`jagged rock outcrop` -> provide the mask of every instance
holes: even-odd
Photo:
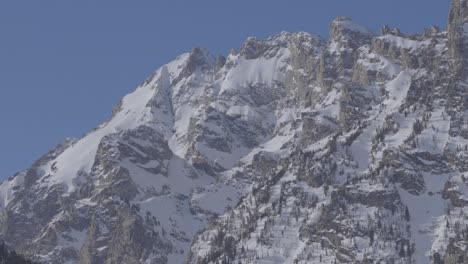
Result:
[[[250,37],[239,49],[226,56],[214,56],[204,49],[196,48],[159,69],[115,107],[110,119],[80,139],[67,141],[42,157],[28,169],[4,181],[0,186],[0,236],[11,247],[30,258],[48,263],[195,263],[199,264],[222,263],[468,263],[468,111],[465,25],[468,21],[468,1],[456,0],[452,3],[447,30],[432,28],[414,36],[384,25],[379,36],[343,16],[332,21],[328,40],[306,33],[281,33],[263,40]]]

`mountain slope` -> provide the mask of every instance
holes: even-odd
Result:
[[[282,33],[264,40],[249,38],[238,51],[233,51],[226,57],[214,57],[204,50],[196,48],[159,69],[114,108],[112,118],[80,139],[67,141],[42,157],[28,169],[3,182],[0,187],[1,235],[8,245],[29,257],[50,263],[468,263],[468,166],[466,160],[468,153],[467,38],[468,2],[457,0],[452,3],[447,31],[441,31],[434,27],[419,35],[407,35],[385,26],[380,36],[342,16],[332,22],[328,41],[306,33]]]

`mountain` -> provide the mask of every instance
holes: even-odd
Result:
[[[26,259],[22,256],[17,254],[16,252],[5,247],[5,244],[2,242],[0,242],[0,263],[3,264],[34,264],[34,263]]]
[[[4,181],[0,187],[0,236],[11,248],[33,260],[48,263],[148,263],[163,264],[195,263],[199,264],[220,263],[468,263],[468,0],[453,0],[447,30],[440,30],[434,26],[417,35],[405,34],[385,26],[379,35],[343,16],[332,21],[329,40],[306,33],[281,33],[264,40],[249,37],[239,50],[232,50],[227,57],[210,55],[208,51],[196,48],[159,69],[115,107],[109,120],[79,139],[66,141],[39,159],[28,169]]]

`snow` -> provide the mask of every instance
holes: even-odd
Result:
[[[171,241],[177,250],[168,255],[169,263],[183,263],[185,256],[185,252],[188,252],[191,239],[202,226],[202,221],[194,216],[190,211],[187,200],[182,200],[175,194],[167,194],[169,195],[151,197],[139,203],[142,217],[145,217],[148,212],[153,216],[155,216],[160,225],[157,230],[159,234]]]
[[[252,161],[254,156],[261,151],[265,152],[270,153],[278,158],[285,157],[291,153],[291,149],[287,148],[283,148],[285,144],[291,141],[294,137],[294,129],[293,131],[290,123],[281,129],[277,134],[277,135],[273,137],[269,140],[263,143],[256,148],[251,151],[240,159],[239,162],[245,164],[250,164]]]
[[[288,123],[295,120],[297,117],[295,109],[289,108],[281,112],[282,113],[277,114],[279,117],[276,122],[276,125],[275,130],[279,129]]]
[[[402,71],[402,67],[398,64],[385,57],[371,51],[369,46],[365,46],[360,48],[360,52],[358,60],[358,64],[363,66],[368,71],[380,72],[389,78],[393,78],[397,75]]]
[[[21,172],[14,177],[9,179],[2,182],[0,186],[0,210],[3,210],[13,198],[14,192],[15,194],[15,189],[19,187],[23,184],[24,180],[25,175],[26,177],[26,172]]]
[[[240,190],[242,189],[240,186],[227,184],[226,185],[222,184],[223,185],[212,185],[207,187],[203,192],[199,192],[193,195],[193,200],[196,201],[197,205],[204,210],[217,214],[223,214],[228,206],[234,207],[239,199],[240,199],[242,194]]]
[[[285,263],[292,264],[296,258],[302,254],[304,248],[310,245],[302,241],[299,235],[300,229],[306,219],[302,216],[307,215],[307,220],[311,225],[319,219],[320,211],[320,205],[314,208],[310,208],[300,217],[296,219],[293,215],[294,210],[299,201],[295,195],[287,195],[283,209],[280,214],[273,216],[271,223],[267,223],[267,217],[258,219],[258,224],[253,232],[247,237],[242,237],[240,243],[245,249],[247,258],[256,256],[256,263],[263,263],[276,264]],[[282,186],[286,184],[290,184],[297,190],[301,190],[309,197],[313,196],[318,198],[319,205],[328,203],[322,189],[314,189],[302,182],[298,182],[294,174],[288,172],[274,185],[269,190],[270,196],[270,200],[277,202],[280,198]],[[197,242],[195,254],[198,256],[204,256],[210,250],[211,244],[203,242]],[[228,219],[231,217],[243,217],[242,212],[236,209],[231,212],[227,212],[219,218],[224,219]],[[270,241],[269,246],[259,242],[258,239],[265,230],[269,230],[266,235],[266,239]],[[271,209],[271,204],[265,204],[255,209],[261,213]],[[235,220],[234,222],[230,222],[236,230],[242,225],[239,220]],[[254,199],[250,199],[251,193],[244,198],[245,201],[254,201]],[[216,235],[216,231],[207,231],[210,236]],[[318,253],[310,252],[314,254],[318,260]],[[237,261],[244,263],[242,258]],[[256,206],[252,204],[249,206]]]
[[[197,148],[202,155],[206,158],[221,166],[226,169],[232,168],[239,160],[241,158],[245,155],[250,152],[251,149],[242,146],[238,146],[234,148],[229,152],[225,152],[214,149],[207,146],[203,144],[197,143]]]
[[[328,47],[328,52],[331,54],[338,53],[342,50],[339,47],[339,43],[335,41],[331,41],[330,45]]]
[[[425,174],[424,178],[427,189],[426,193],[418,195],[411,194],[399,187],[399,192],[403,203],[407,205],[410,212],[411,212],[410,219],[412,231],[412,238],[416,244],[415,263],[430,263],[431,250],[434,240],[438,236],[437,229],[439,225],[445,223],[440,223],[440,217],[444,215],[447,207],[447,202],[441,196],[441,192],[444,188],[445,182],[449,179],[450,175],[441,175]],[[432,191],[432,195],[428,194]]]
[[[342,94],[339,90],[333,90],[328,93],[326,97],[321,104],[316,106],[315,109],[321,116],[324,116],[336,119],[339,117],[340,110],[340,106],[339,101]]]
[[[123,105],[123,111],[121,112],[107,124],[95,131],[90,133],[66,150],[56,159],[44,166],[44,175],[52,175],[50,181],[57,183],[64,183],[70,192],[74,190],[73,180],[78,172],[81,171],[85,173],[89,173],[93,164],[99,143],[104,136],[121,131],[134,128],[139,124],[143,124],[142,119],[147,120],[149,113],[144,107],[151,97],[154,92],[148,87],[141,87],[132,94],[124,98]],[[57,169],[55,172],[52,167],[54,164]]]
[[[362,133],[352,145],[350,149],[359,167],[356,172],[359,173],[366,171],[371,161],[371,154],[372,139],[375,135],[377,128],[382,127],[385,119],[388,115],[398,111],[405,98],[411,83],[411,75],[409,71],[405,70],[399,73],[396,78],[386,84],[386,90],[389,94],[388,98],[382,102],[383,109],[379,108],[374,108],[370,119],[372,122],[370,126],[366,127]]]
[[[187,146],[183,144],[183,137],[185,137],[189,128],[191,116],[189,113],[193,112],[193,108],[188,105],[182,105],[176,112],[174,118],[175,119],[174,124],[174,131],[176,131],[169,141],[169,146],[173,153],[181,157],[184,157],[187,150]],[[178,136],[180,133],[180,137]]]
[[[59,247],[66,248],[70,247],[78,251],[82,249],[81,248],[85,240],[86,240],[87,234],[86,230],[78,231],[80,230],[71,229],[70,231],[60,236],[57,243],[57,244],[61,246]]]
[[[406,70],[401,72],[397,77],[386,85],[386,89],[389,93],[389,99],[384,102],[384,104],[388,110],[385,112],[390,112],[397,111],[400,106],[403,102],[404,98],[405,98],[411,84],[411,75],[409,71]]]
[[[192,103],[198,101],[205,93],[203,76],[195,74],[190,80],[192,89],[187,93],[185,83],[178,84],[169,91],[170,80],[178,77],[190,55],[187,53],[180,56],[174,61],[162,67],[143,85],[139,87],[132,93],[123,98],[120,111],[111,119],[73,144],[55,159],[42,166],[39,170],[40,174],[46,179],[43,183],[63,184],[69,193],[76,189],[74,182],[78,174],[86,175],[91,171],[99,144],[106,135],[117,133],[136,128],[141,125],[153,125],[167,137],[171,150],[180,157],[184,157],[188,147],[185,138],[192,118],[197,112]],[[232,89],[243,89],[248,86],[260,83],[271,86],[276,82],[284,80],[284,73],[282,67],[290,52],[286,49],[279,50],[279,55],[269,59],[261,58],[254,60],[249,60],[235,55],[229,59],[235,61],[236,67],[230,69],[220,86],[220,93]],[[262,118],[255,109],[248,105],[232,105],[226,111],[226,115],[237,116],[248,122],[256,121]],[[178,105],[173,117],[169,104],[162,109],[152,107],[153,101],[158,100],[165,101],[160,96],[172,96],[173,103]],[[232,167],[235,161],[225,161],[227,166]],[[239,150],[239,156],[243,156],[246,150]],[[198,80],[201,86],[195,86]]]
[[[406,49],[410,51],[414,51],[419,49],[422,47],[427,46],[430,44],[430,40],[421,41],[413,40],[406,38],[398,36],[390,35],[385,35],[377,38],[380,39],[384,41],[385,42],[389,43],[394,46],[401,48]]]
[[[138,87],[134,92],[124,97],[122,101],[122,108],[113,118],[85,136],[77,142],[72,145],[56,158],[40,168],[44,176],[52,176],[46,181],[56,184],[64,184],[69,193],[76,189],[73,182],[78,172],[89,173],[93,164],[99,144],[103,137],[107,135],[133,129],[139,126],[153,122],[154,116],[148,104],[159,90],[153,88],[161,83],[168,86],[168,82],[163,76],[168,73],[168,69],[174,70],[179,68],[183,61],[188,56],[181,56],[178,59],[162,68],[155,73],[152,81],[146,85]],[[169,87],[159,87],[162,89]],[[170,74],[174,75],[174,71]]]
[[[233,63],[236,67],[230,69],[222,83],[220,93],[221,94],[232,89],[241,89],[253,85],[261,83],[271,86],[276,82],[280,82],[284,80],[284,73],[281,66],[286,63],[284,61],[289,55],[289,49],[282,49],[279,53],[280,55],[267,59],[263,57],[253,60],[248,60],[238,55],[230,55],[228,58],[228,63]]]
[[[89,206],[89,207],[97,205],[97,203],[93,201],[91,201],[91,198],[87,198],[79,200],[76,202],[78,203],[77,208]]]
[[[240,106],[236,105],[231,107],[227,110],[226,114],[229,116],[234,117],[239,117],[243,120],[249,122],[259,122],[261,117],[251,106],[247,105]]]
[[[414,114],[410,114],[406,117],[404,117],[404,114],[394,113],[393,117],[395,121],[398,125],[398,130],[396,133],[392,134],[386,136],[384,141],[389,147],[398,148],[398,147],[403,145],[404,141],[410,136],[413,131],[413,125],[416,119]]]
[[[468,35],[468,23],[464,23],[466,24],[462,24],[464,25],[462,26],[464,35],[466,38]]]
[[[316,92],[313,105],[305,109],[283,95],[288,93],[278,83],[284,81],[287,67],[304,75],[306,71],[289,66],[290,50],[280,47],[274,57],[264,56],[250,60],[238,55],[231,54],[223,68],[209,73],[198,71],[174,84],[173,80],[178,77],[191,54],[185,54],[160,69],[146,82],[122,100],[121,108],[113,118],[68,147],[63,153],[40,168],[41,184],[64,184],[69,193],[75,190],[76,178],[87,176],[93,165],[99,144],[105,136],[147,125],[161,133],[174,155],[140,164],[130,159],[119,160],[119,165],[127,169],[140,192],[132,202],[140,206],[142,218],[148,213],[156,217],[160,225],[154,228],[160,235],[164,229],[167,237],[174,245],[174,250],[168,257],[170,263],[183,263],[192,241],[199,250],[193,253],[202,256],[210,250],[209,241],[193,241],[193,237],[205,226],[209,216],[215,214],[221,216],[217,219],[222,221],[239,212],[238,203],[252,197],[258,175],[252,168],[253,158],[259,153],[277,162],[277,172],[287,163],[279,160],[300,152],[311,152],[317,161],[324,154],[347,174],[362,176],[378,166],[385,150],[401,148],[412,134],[414,121],[424,113],[421,109],[404,114],[399,112],[417,71],[404,69],[396,62],[372,52],[368,45],[359,49],[358,63],[366,70],[383,73],[377,82],[359,88],[356,93],[369,101],[369,105],[362,108],[365,119],[339,136],[338,141],[342,143],[353,135],[358,135],[351,145],[339,144],[334,152],[330,153],[328,145],[334,135],[330,133],[308,146],[301,146],[302,115],[312,116],[316,123],[339,130],[340,103],[344,98],[343,85],[338,80],[328,94],[323,94],[320,87],[308,86]],[[295,174],[298,168],[291,166],[279,181],[268,187],[269,201],[278,201],[283,184],[291,184],[290,190],[303,192],[318,199],[318,206],[302,207],[302,215],[297,218],[292,216],[296,205],[301,202],[296,195],[286,195],[284,208],[275,215],[264,214],[257,222],[251,238],[239,238],[249,251],[260,258],[254,263],[292,263],[306,251],[316,260],[322,252],[317,243],[301,241],[299,232],[305,224],[313,225],[321,219],[320,205],[326,205],[330,200],[322,187],[314,188],[299,180]],[[457,175],[449,174],[436,175],[425,173],[426,192],[417,196],[397,187],[403,203],[408,205],[411,215],[411,237],[417,245],[415,256],[416,263],[429,263],[430,252],[443,247],[443,239],[446,202],[440,195],[448,178],[457,184],[454,188],[467,198],[468,188]],[[419,142],[417,152],[424,151],[441,155],[448,149],[460,156],[462,152],[455,153],[456,147],[468,144],[468,139],[449,137],[450,119],[441,105],[435,104],[426,128],[416,138]],[[373,247],[367,238],[359,237],[351,238],[343,237],[342,245],[355,246],[356,258],[361,260],[368,253],[383,256],[393,255],[378,245]],[[377,208],[356,203],[349,205],[348,216],[365,227],[370,215],[377,214]],[[0,206],[5,207],[14,195],[14,189],[23,184],[25,173],[0,184]],[[388,35],[379,38],[395,46],[412,51],[428,45],[429,41],[419,41]],[[376,183],[363,177],[352,191],[364,193],[389,190],[388,183]],[[61,244],[79,249],[86,235],[80,231],[72,230],[58,239]],[[213,177],[200,170],[194,169],[191,163],[196,158],[205,159],[207,163],[218,165],[224,170]],[[390,118],[395,124],[395,130],[386,134],[383,142],[373,146],[372,140]],[[373,33],[347,19],[335,21],[340,27],[365,34]],[[247,129],[251,141],[247,144],[230,130],[227,122]],[[228,137],[228,150],[217,150],[202,140]],[[267,220],[273,221],[270,247],[258,242],[257,237],[270,225]],[[242,204],[264,213],[271,209],[271,203],[256,204],[255,198],[253,202]],[[97,206],[91,197],[76,201],[76,209]],[[289,33],[284,33],[267,41],[283,44],[288,41]],[[252,95],[257,88],[264,96],[262,105],[258,105]],[[167,168],[167,173],[154,173],[147,170],[159,167]],[[51,223],[57,223],[65,216],[60,212]],[[332,50],[337,49],[338,43],[331,41],[328,48]],[[134,140],[141,146],[150,146],[151,142]],[[330,178],[335,184],[344,183],[343,179]],[[332,255],[324,256],[324,262],[332,262]],[[234,230],[240,222],[233,221]],[[216,232],[208,228],[208,235]],[[135,147],[136,152],[146,155]]]
[[[418,137],[418,147],[420,150],[442,155],[444,151],[449,138],[450,118],[443,108],[440,108],[433,112],[432,111],[432,115],[427,124],[427,129],[423,130],[421,134]]]

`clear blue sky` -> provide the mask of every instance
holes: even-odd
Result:
[[[224,1],[220,0],[140,0],[136,1],[122,0],[54,0],[29,1],[21,0],[0,0],[0,179],[26,168],[42,154],[68,137],[79,137],[110,116],[111,109],[124,95],[130,92],[156,68],[195,46],[205,47],[214,53],[227,53],[231,47],[238,48],[248,36],[264,37],[283,31],[305,31],[327,37],[329,24],[334,17],[345,15],[377,32],[383,24],[401,28],[403,32],[416,33],[433,24],[445,28],[450,0],[249,0]]]

